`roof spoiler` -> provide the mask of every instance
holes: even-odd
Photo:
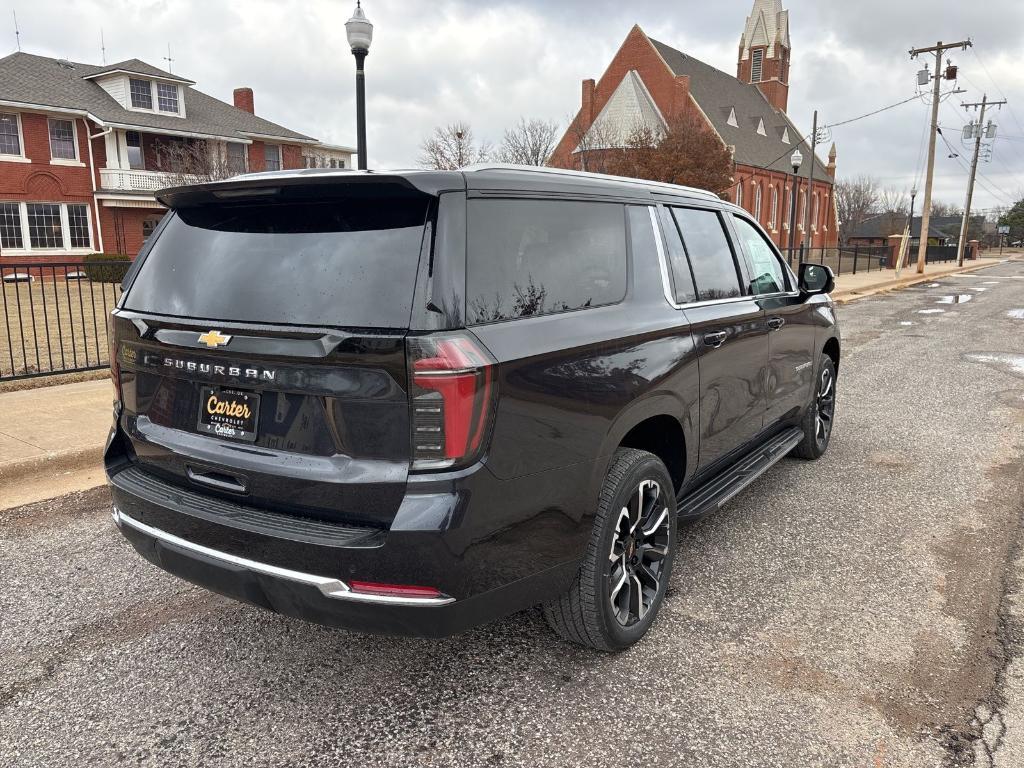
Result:
[[[422,195],[435,196],[445,191],[465,191],[465,181],[462,174],[446,172],[383,172],[324,171],[319,169],[281,173],[249,174],[226,180],[166,188],[156,192],[155,197],[162,204],[172,209],[264,199],[302,199],[344,196],[361,187],[366,194],[392,197],[405,195],[415,197]]]

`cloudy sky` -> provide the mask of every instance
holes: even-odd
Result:
[[[565,121],[578,107],[581,78],[599,76],[634,22],[654,37],[726,71],[734,72],[738,40],[753,0],[513,0],[505,3],[479,0],[366,0],[364,7],[376,30],[368,63],[368,143],[371,167],[407,167],[416,163],[422,138],[436,125],[464,119],[479,137],[498,143],[505,127],[523,116]],[[258,115],[333,143],[354,144],[354,69],[343,29],[355,0],[250,0],[241,3],[222,0],[0,0],[1,56],[15,49],[11,9],[17,12],[23,51],[100,64],[100,32],[105,36],[107,62],[136,57],[162,67],[170,43],[174,71],[195,80],[199,89],[230,102],[233,87],[252,86]],[[808,132],[814,108],[823,123],[837,123],[915,95],[919,63],[907,57],[909,48],[971,37],[975,48],[950,54],[961,70],[957,86],[967,92],[946,98],[939,117],[958,159],[939,141],[935,197],[962,205],[971,150],[961,144],[960,130],[967,117],[959,102],[1006,97],[1013,107],[991,115],[1000,126],[991,161],[982,165],[975,207],[995,207],[1024,196],[1024,4],[1021,0],[856,0],[788,0],[793,48],[789,115]],[[840,178],[868,174],[886,185],[907,191],[921,175],[927,106],[918,100],[833,130]]]

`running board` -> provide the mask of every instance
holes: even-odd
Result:
[[[713,478],[683,498],[678,505],[678,514],[682,517],[698,516],[717,510],[790,452],[803,438],[803,431],[796,427],[792,427],[769,440],[744,456],[723,473]]]

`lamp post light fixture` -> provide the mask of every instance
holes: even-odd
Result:
[[[791,154],[791,165],[793,172],[793,180],[790,209],[789,242],[790,259],[791,261],[794,249],[794,243],[796,236],[796,218],[797,192],[799,184],[799,171],[803,158],[802,154],[798,148]]]
[[[357,143],[358,161],[358,169],[367,170],[365,91],[364,61],[369,52],[370,44],[372,40],[373,26],[366,17],[361,7],[361,0],[357,0],[357,6],[352,16],[345,24],[348,42],[356,62]]]

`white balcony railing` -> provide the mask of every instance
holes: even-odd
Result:
[[[152,192],[166,187],[194,183],[198,183],[208,180],[204,177],[164,172],[127,169],[100,169],[100,180],[102,189],[132,192]]]

